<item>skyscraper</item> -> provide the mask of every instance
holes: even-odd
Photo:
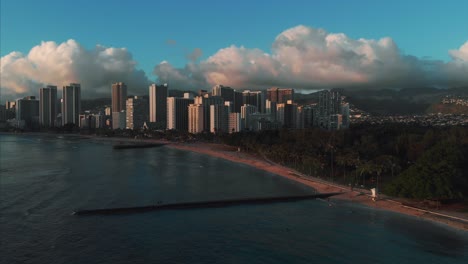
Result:
[[[238,132],[242,130],[242,123],[241,114],[239,113],[230,113],[229,116],[229,133],[231,133]]]
[[[57,114],[57,86],[52,86],[50,85],[45,88],[40,88],[39,114],[39,122],[41,126],[48,127],[54,127]]]
[[[281,123],[283,127],[288,128],[297,128],[297,104],[293,104],[291,100],[287,103],[277,104],[277,121]]]
[[[229,87],[228,87],[221,85],[217,85],[212,88],[212,95],[215,96],[219,96],[223,98],[225,102],[226,101],[229,101],[234,102],[234,96],[235,90]]]
[[[62,125],[71,123],[72,124],[79,125],[79,116],[81,109],[81,89],[80,84],[76,83],[72,83],[68,86],[63,86],[62,105]]]
[[[18,122],[18,126],[21,127],[34,128],[38,125],[39,117],[39,101],[33,96],[29,96],[17,100],[15,105],[16,107],[16,119]]]
[[[189,124],[188,132],[195,134],[203,132],[204,128],[204,116],[203,105],[199,104],[190,104],[188,108],[189,114]]]
[[[246,129],[251,129],[249,122],[250,120],[250,115],[256,112],[257,112],[257,107],[253,105],[250,105],[246,104],[241,107],[241,109],[242,127]]]
[[[188,115],[188,106],[194,103],[193,99],[182,98],[172,97],[167,97],[167,129],[173,129],[181,131],[188,131],[188,122],[189,124]]]
[[[210,108],[210,132],[215,133],[228,133],[229,131],[229,111],[228,106],[222,105],[211,105]]]
[[[127,99],[126,104],[126,129],[140,129],[143,127],[144,123],[148,121],[148,103],[146,99],[136,96]]]
[[[122,110],[126,110],[127,89],[127,88],[126,84],[122,82],[119,82],[112,84],[112,112],[121,112]]]
[[[160,85],[152,84],[149,88],[149,121],[153,123],[160,123],[161,127],[165,128],[167,124],[167,106],[168,88],[168,84]]]
[[[342,111],[341,110],[341,106],[342,102],[340,94],[335,91],[331,91],[325,90],[319,92],[319,103],[318,101],[316,116],[314,117],[314,121],[315,125],[322,128],[331,130],[334,129],[338,129],[341,127],[334,124],[331,126],[330,122],[332,115],[337,115],[337,114],[341,115]],[[334,118],[335,121],[340,119]]]
[[[204,130],[206,131],[210,131],[210,123],[211,125],[210,117],[211,119],[210,110],[210,106],[213,105],[223,105],[224,101],[222,97],[218,96],[211,96],[207,95],[195,97],[195,104],[202,104],[203,106],[204,116],[203,121],[204,119]]]
[[[267,97],[266,99],[279,104],[282,103],[287,103],[288,100],[294,101],[294,89],[289,88],[285,89],[281,88],[273,88],[275,87],[267,89]]]
[[[257,112],[262,113],[265,111],[265,100],[264,93],[261,91],[254,91],[246,90],[242,92],[243,98],[243,104],[241,105],[249,104],[247,105],[252,105],[257,107]]]

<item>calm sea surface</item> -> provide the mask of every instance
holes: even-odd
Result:
[[[159,202],[193,201],[261,196],[290,195],[312,193],[310,189],[296,183],[254,168],[195,153],[181,151],[165,147],[145,149],[112,150],[112,143],[67,137],[0,135],[0,263],[10,264],[17,263],[464,263],[468,263],[468,233],[418,219],[365,207],[348,202],[337,202],[331,207],[325,202],[318,200],[260,205],[251,205],[216,208],[165,211],[102,216],[75,216],[70,214],[77,209],[85,209],[150,205]]]

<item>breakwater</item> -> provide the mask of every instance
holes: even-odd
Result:
[[[202,208],[208,208],[225,207],[238,205],[259,204],[286,202],[290,202],[304,200],[321,198],[322,199],[341,194],[344,194],[341,192],[336,193],[324,193],[308,195],[272,197],[260,197],[236,199],[230,199],[210,201],[185,202],[181,203],[176,203],[160,204],[136,207],[106,208],[100,209],[78,210],[73,212],[74,215],[103,215],[118,214],[139,213],[152,211],[169,210],[191,209]]]
[[[126,143],[122,144],[119,144],[113,145],[113,149],[124,149],[141,148],[150,148],[163,146],[166,144],[162,143]]]

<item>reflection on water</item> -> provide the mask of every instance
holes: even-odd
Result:
[[[253,168],[198,154],[164,147],[151,149],[132,149],[113,152],[112,143],[65,137],[59,139],[54,136],[12,136],[0,135],[0,167],[1,171],[0,220],[0,263],[230,263],[396,263],[468,263],[468,237],[465,233],[413,218],[365,207],[351,203],[336,201],[333,207],[322,201],[305,201],[301,202],[157,212],[126,215],[77,217],[70,214],[73,210],[99,208],[149,205],[160,201],[164,202],[191,201],[311,193],[310,189],[296,183]]]

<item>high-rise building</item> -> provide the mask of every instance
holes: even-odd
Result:
[[[203,116],[204,117],[203,105],[199,104],[190,104],[188,108],[189,114],[189,124],[188,132],[195,134],[203,132],[204,128]]]
[[[234,105],[232,101],[226,101],[225,100],[224,105],[228,107],[228,112],[230,113],[235,112],[234,109]]]
[[[167,129],[172,130],[172,129],[182,131],[188,131],[188,106],[194,103],[193,99],[182,98],[172,97],[167,97]]]
[[[343,104],[342,105],[341,113],[342,117],[342,128],[349,128],[350,122],[350,114],[349,103],[345,103]]]
[[[236,113],[230,113],[229,116],[229,133],[240,132],[243,128],[242,129],[242,124],[241,113]]]
[[[288,103],[277,104],[277,121],[281,123],[283,127],[288,128],[296,128],[297,126],[297,104],[292,103],[292,101],[288,101]]]
[[[208,94],[204,96],[199,96],[195,97],[195,104],[202,104],[203,106],[204,118],[203,117],[204,123],[204,130],[206,131],[210,131],[211,122],[210,107],[212,105],[223,105],[224,101],[222,97],[218,96],[209,96]]]
[[[289,89],[275,88],[271,88],[267,89],[267,97],[266,99],[279,104],[280,103],[287,103],[288,100],[294,101],[294,89],[288,88]]]
[[[79,125],[79,115],[81,111],[81,88],[80,84],[76,83],[72,83],[69,85],[63,87],[62,104],[62,125],[68,124],[72,124]]]
[[[226,101],[229,101],[234,102],[234,98],[235,90],[229,87],[228,87],[221,85],[217,85],[212,88],[212,95],[215,96],[219,96],[223,98],[225,102]]]
[[[117,129],[126,129],[126,112],[127,111],[123,110],[119,112],[113,112],[112,115],[112,129],[116,130]]]
[[[276,121],[277,111],[277,103],[275,102],[273,102],[267,99],[265,102],[265,113],[270,114],[272,116],[272,120],[275,121]]]
[[[308,105],[310,106],[305,106],[302,108],[304,124],[304,128],[309,128],[313,127],[314,121],[313,123],[315,107]]]
[[[161,125],[160,126],[165,128],[167,125],[167,106],[168,88],[167,84],[160,85],[152,84],[149,88],[149,109],[150,117],[149,121],[153,123],[157,123]]]
[[[330,116],[333,115],[337,115],[337,114],[341,115],[342,111],[341,108],[342,102],[340,94],[335,91],[331,91],[325,90],[319,92],[319,101],[317,105],[317,109],[316,114],[314,117],[314,122],[316,126],[330,130],[338,128],[336,125],[331,126],[331,120]],[[339,125],[338,129],[342,127]]]
[[[119,82],[112,84],[112,112],[121,112],[122,110],[126,110],[127,89],[127,88],[126,84],[122,82]]]
[[[254,91],[246,90],[242,92],[243,98],[243,104],[241,105],[252,105],[257,107],[257,112],[262,113],[265,111],[265,97],[263,92],[261,91]]]
[[[241,108],[243,104],[243,93],[238,91],[235,91],[234,94],[234,112],[240,113],[241,112]]]
[[[257,107],[253,105],[250,105],[246,104],[241,107],[241,112],[242,126],[243,128],[251,130],[250,123],[250,115],[256,112],[257,112]]]
[[[29,96],[17,100],[15,105],[16,107],[16,119],[20,127],[32,128],[36,128],[39,123],[39,101],[33,96]]]
[[[211,105],[210,108],[210,132],[215,133],[228,133],[229,131],[229,111],[228,106],[222,105]]]
[[[57,115],[57,86],[52,86],[50,85],[44,88],[40,88],[39,114],[39,122],[41,126],[48,127],[53,127],[57,125],[55,123]]]
[[[135,97],[128,98],[126,102],[126,129],[140,129],[143,127],[144,123],[148,121],[148,115],[149,111],[148,106],[148,101],[145,99],[138,96],[133,96]]]

